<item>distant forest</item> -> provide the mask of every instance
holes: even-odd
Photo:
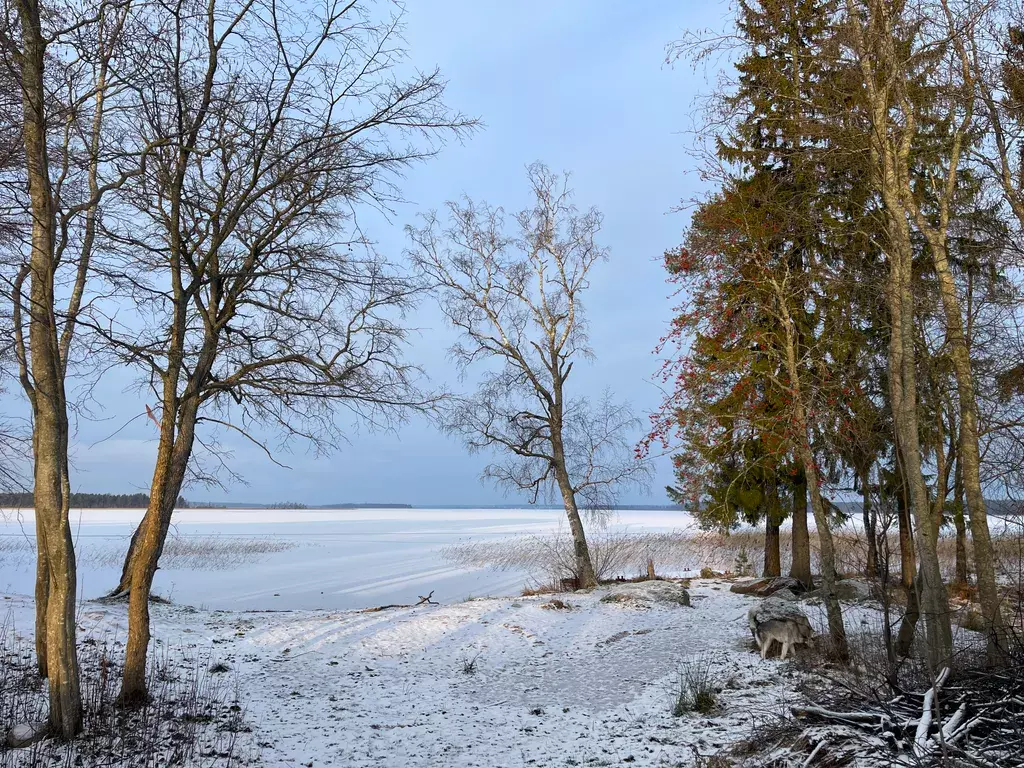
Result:
[[[147,508],[149,503],[149,495],[141,493],[131,494],[111,494],[71,493],[70,498],[70,508]],[[0,493],[0,507],[34,507],[33,493],[27,492],[23,493]],[[176,503],[176,508],[180,509],[189,508],[189,504],[184,497],[179,496]]]

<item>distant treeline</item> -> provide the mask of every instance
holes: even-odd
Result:
[[[149,495],[141,493],[131,494],[110,494],[72,493],[70,497],[70,508],[147,508],[149,503]],[[34,507],[33,493],[0,493],[0,507]],[[176,503],[176,508],[189,508],[189,504],[184,497],[179,496]]]

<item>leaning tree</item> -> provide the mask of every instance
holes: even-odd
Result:
[[[269,451],[267,435],[301,439],[320,449],[332,448],[343,435],[338,412],[346,407],[360,420],[376,422],[431,405],[433,398],[422,391],[418,369],[402,361],[405,333],[401,318],[420,290],[364,237],[354,215],[360,205],[385,206],[398,197],[395,178],[407,166],[436,152],[445,137],[463,135],[475,122],[444,107],[444,82],[437,71],[402,76],[401,18],[357,2],[330,2],[315,9],[249,1],[185,2],[147,7],[144,33],[149,65],[146,75],[132,83],[138,131],[131,141],[157,148],[117,197],[129,214],[104,223],[102,273],[109,298],[95,300],[85,320],[98,351],[136,369],[157,407],[150,411],[159,433],[148,508],[133,537],[116,592],[129,594],[129,623],[121,701],[130,705],[145,702],[150,591],[180,490],[196,466],[196,447],[213,434],[235,433]]]
[[[566,178],[537,163],[527,169],[535,203],[514,216],[514,228],[508,232],[504,210],[470,202],[450,204],[447,226],[434,214],[427,215],[421,228],[407,228],[412,244],[410,255],[437,292],[444,315],[462,337],[450,352],[463,371],[475,362],[490,363],[473,395],[456,398],[441,412],[444,429],[464,438],[470,450],[496,449],[507,459],[487,466],[484,476],[507,488],[529,492],[533,503],[546,491],[557,490],[564,505],[574,543],[576,577],[581,588],[597,585],[580,509],[607,510],[624,484],[646,484],[650,467],[636,457],[627,440],[638,425],[630,409],[607,394],[596,403],[570,393],[569,381],[577,362],[593,355],[587,343],[583,296],[590,284],[591,269],[608,254],[597,242],[602,217],[594,208],[581,213],[572,202]]]

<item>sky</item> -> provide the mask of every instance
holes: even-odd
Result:
[[[445,101],[454,109],[479,118],[484,126],[465,142],[446,145],[437,157],[410,170],[402,182],[404,202],[389,219],[373,217],[368,232],[384,253],[399,260],[406,245],[403,226],[416,222],[418,214],[465,195],[514,211],[528,204],[525,167],[538,159],[558,171],[569,171],[579,207],[596,206],[605,216],[600,242],[611,250],[610,261],[597,265],[586,301],[595,361],[576,366],[571,382],[578,395],[598,395],[608,387],[644,418],[660,401],[653,350],[671,318],[673,306],[661,261],[663,251],[680,243],[688,217],[676,208],[702,190],[688,151],[694,97],[710,88],[706,75],[687,64],[666,65],[665,47],[688,29],[719,28],[727,9],[722,0],[620,3],[579,0],[496,2],[473,0],[408,2],[405,35],[412,64],[427,71],[437,65],[449,83]],[[314,456],[298,445],[276,457],[288,468],[273,465],[255,446],[228,440],[230,468],[243,479],[220,489],[190,488],[183,493],[190,500],[249,502],[297,501],[311,505],[351,502],[463,505],[513,504],[522,501],[480,481],[480,473],[491,457],[469,454],[456,439],[445,436],[424,418],[415,418],[393,431],[374,432],[354,423],[348,426],[348,443],[330,456]],[[147,490],[156,446],[156,426],[144,418],[129,419],[144,411],[146,397],[115,371],[100,381],[88,416],[76,417],[72,448],[74,491],[126,493]],[[473,386],[472,375],[462,381],[445,353],[454,338],[437,309],[425,303],[409,320],[416,329],[408,357],[423,366],[434,384],[464,392]],[[663,488],[673,480],[668,457],[659,457],[650,494],[630,491],[621,502],[667,504]],[[16,385],[4,399],[15,409]]]

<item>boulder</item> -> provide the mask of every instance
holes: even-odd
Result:
[[[749,594],[761,597],[767,597],[786,590],[795,595],[804,592],[803,585],[797,579],[785,576],[769,577],[750,581],[738,582],[730,588],[732,592],[740,594]]]
[[[9,748],[21,748],[29,746],[41,740],[47,735],[49,726],[47,722],[44,721],[40,722],[32,722],[15,725],[8,731],[5,742]]]
[[[874,595],[874,588],[870,583],[855,579],[843,579],[836,582],[836,596],[840,601],[849,602],[859,602],[872,599]],[[824,599],[824,589],[823,586],[807,594],[808,597]]]
[[[656,604],[674,605],[689,607],[690,602],[689,594],[685,587],[676,582],[656,580],[619,584],[610,587],[608,593],[601,598],[601,602],[608,603],[631,604],[641,608]]]
[[[810,634],[814,634],[809,620],[805,612],[791,602],[773,596],[755,604],[748,610],[748,621],[752,635],[756,636],[756,630],[759,625],[772,621],[793,623],[808,630]]]

